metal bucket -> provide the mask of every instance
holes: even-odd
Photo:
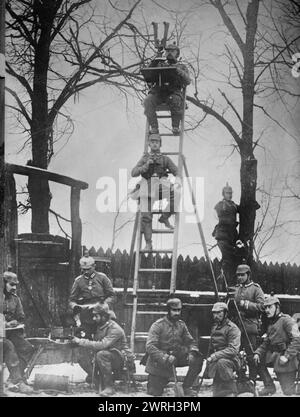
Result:
[[[68,392],[69,390],[69,377],[67,376],[52,375],[46,374],[35,374],[34,385],[34,389],[39,390],[51,390],[64,391]]]

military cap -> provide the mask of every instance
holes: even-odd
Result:
[[[5,271],[3,274],[3,278],[5,282],[18,284],[19,282],[16,274],[10,271]]]
[[[277,297],[273,296],[270,296],[266,298],[264,302],[264,306],[269,306],[275,304],[279,304],[280,306],[280,301]]]
[[[177,56],[179,56],[180,52],[180,48],[174,43],[172,44],[170,44],[166,45],[165,50],[176,50],[177,52]]]
[[[166,302],[168,308],[173,309],[181,309],[182,307],[182,303],[180,299],[178,298],[172,298],[168,300],[167,303]]]
[[[105,315],[110,316],[110,310],[108,305],[105,301],[104,303],[97,303],[93,308],[93,309],[92,313],[95,314]]]
[[[150,141],[153,140],[157,140],[161,142],[161,137],[159,133],[150,133],[149,136],[148,140]]]
[[[222,310],[228,311],[228,307],[226,303],[222,302],[217,302],[213,305],[212,312],[217,312],[224,311]]]
[[[236,274],[239,273],[244,273],[251,272],[251,270],[249,266],[250,265],[242,264],[240,265],[238,265],[236,270]]]
[[[224,186],[222,190],[222,192],[223,196],[225,192],[231,192],[232,194],[233,190],[231,186],[230,187],[227,181],[226,186]]]
[[[81,258],[79,262],[80,264],[81,269],[89,269],[94,266],[95,262],[94,258],[93,258],[89,256],[87,257],[85,256]]]

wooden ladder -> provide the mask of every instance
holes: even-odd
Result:
[[[141,227],[141,213],[138,207],[131,244],[131,256],[133,257],[134,246],[136,242],[136,250],[134,268],[132,303],[127,305],[132,306],[132,315],[130,339],[130,348],[135,352],[135,340],[146,340],[147,336],[147,332],[136,332],[137,317],[144,315],[153,315],[156,319],[165,315],[166,311],[153,311],[147,309],[147,304],[139,303],[139,297],[142,293],[152,295],[155,293],[160,293],[168,295],[175,293],[176,289],[177,256],[180,216],[180,211],[174,213],[175,221],[174,230],[164,229],[152,229],[153,234],[173,234],[173,243],[171,248],[163,249],[156,249],[149,251],[141,249],[142,238]],[[160,133],[160,137],[172,136],[174,141],[179,141],[177,152],[162,152],[162,154],[170,156],[178,156],[178,177],[182,178],[183,169],[187,178],[188,176],[187,168],[183,154],[184,123],[186,104],[186,92],[184,88],[183,93],[183,112],[180,125],[180,136],[175,136],[171,133]],[[139,287],[140,277],[145,273],[162,273],[170,276],[170,285],[168,290],[156,289],[155,286],[151,289],[142,289]],[[172,254],[171,263],[171,268],[141,268],[141,256],[145,253],[154,253],[152,254],[168,253]],[[206,258],[209,263],[215,290],[216,299],[218,299],[218,292],[214,273],[208,252],[193,192],[189,178],[188,183],[198,227]],[[156,108],[158,119],[170,119],[171,117],[168,107],[164,104]],[[144,152],[148,152],[149,125],[147,121],[146,125],[145,142]],[[152,215],[162,215],[162,210],[153,210]],[[160,114],[167,111],[169,114]]]

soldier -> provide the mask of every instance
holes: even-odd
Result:
[[[80,347],[80,351],[81,365],[88,375],[92,375],[93,371],[93,360],[95,360],[95,364],[103,383],[102,390],[99,394],[105,398],[114,394],[114,373],[119,372],[123,369],[125,358],[132,355],[128,348],[124,331],[113,319],[111,321],[109,307],[107,303],[97,303],[93,309],[93,319],[96,324],[96,331],[94,336],[94,340],[81,339],[76,337],[72,339],[71,343]]]
[[[228,281],[232,280],[236,266],[237,258],[237,247],[236,245],[238,237],[237,228],[238,223],[237,220],[237,215],[239,212],[239,207],[236,203],[232,201],[232,196],[233,192],[231,187],[227,184],[222,190],[223,200],[217,203],[215,207],[219,221],[212,234],[217,241],[218,246],[222,254],[222,267]],[[242,242],[239,241],[239,245],[243,245]]]
[[[3,275],[4,286],[3,293],[4,297],[3,310],[5,329],[5,337],[3,341],[3,360],[6,364],[10,373],[9,380],[17,388],[19,392],[26,393],[32,393],[33,389],[29,386],[28,386],[24,376],[24,372],[34,352],[34,348],[24,337],[24,320],[25,316],[21,301],[16,292],[17,285],[19,282],[16,274],[6,270]]]
[[[104,274],[95,271],[95,262],[93,258],[89,256],[85,256],[80,259],[80,266],[82,271],[82,275],[78,276],[75,280],[72,287],[69,302],[70,308],[72,309],[77,326],[81,329],[81,336],[90,339],[95,331],[95,322],[92,317],[91,310],[91,304],[95,304],[98,302],[102,302],[106,301],[109,305],[113,300],[114,292],[110,279]],[[86,381],[90,383],[92,379],[91,373],[87,375]],[[115,314],[111,311],[112,318],[115,318]]]
[[[145,251],[152,251],[152,205],[154,201],[166,198],[168,200],[168,204],[159,219],[159,222],[164,224],[168,229],[174,229],[169,220],[170,216],[174,213],[179,202],[180,194],[179,190],[180,186],[180,178],[177,176],[178,170],[176,166],[169,157],[160,153],[161,142],[161,138],[159,134],[150,134],[149,141],[150,152],[145,153],[134,168],[132,170],[131,174],[133,177],[142,176],[142,181],[138,186],[141,211],[142,212],[141,227],[146,243]],[[176,177],[174,186],[168,179],[169,172]]]
[[[180,319],[182,304],[180,299],[172,297],[167,303],[168,312],[166,316],[154,322],[150,328],[146,344],[146,351],[148,356],[146,364],[146,372],[149,373],[147,389],[148,394],[155,396],[161,396],[165,387],[172,376],[173,376],[172,367],[190,366],[183,382],[183,391],[186,396],[195,396],[192,387],[194,380],[201,371],[203,362],[202,356],[199,351],[198,347],[190,333],[184,321]]]
[[[261,322],[260,317],[264,310],[264,294],[259,284],[252,281],[251,276],[251,270],[249,266],[245,264],[237,266],[236,274],[238,283],[235,288],[234,298],[246,331],[247,333],[247,337],[237,317],[234,318],[241,331],[241,346],[246,353],[249,370],[249,378],[253,383],[254,386],[258,372],[264,384],[265,388],[270,392],[275,392],[276,390],[275,386],[266,366],[260,365],[258,368],[253,358],[253,351],[257,348],[260,341],[260,328]]]
[[[162,63],[161,61],[155,60],[151,61],[149,67],[153,67],[158,66],[167,67],[171,66],[176,68],[176,74],[168,79],[169,80],[162,85],[154,84],[144,102],[145,114],[151,127],[151,133],[159,133],[156,111],[156,107],[160,104],[166,102],[170,109],[172,121],[172,131],[174,135],[179,135],[180,133],[179,125],[183,111],[183,97],[182,90],[185,86],[189,85],[191,81],[187,67],[183,64],[177,62],[180,52],[179,47],[174,44],[170,44],[165,47],[167,61]]]
[[[213,305],[212,309],[214,324],[211,332],[210,349],[210,355],[207,359],[207,368],[206,372],[209,378],[213,378],[213,397],[231,397],[236,396],[237,392],[236,384],[233,373],[239,371],[240,367],[239,349],[240,345],[241,333],[238,327],[227,318],[228,309],[227,304],[223,302],[218,302]]]
[[[291,395],[295,394],[295,385],[296,375],[299,363],[300,343],[300,333],[297,324],[289,315],[281,313],[280,306],[280,302],[277,297],[271,296],[264,301],[265,311],[268,321],[267,335],[262,344],[255,351],[254,359],[257,364],[270,365],[274,367],[274,370],[278,379],[282,390],[285,395]],[[274,394],[274,390],[269,391],[265,386],[258,394],[261,396]]]

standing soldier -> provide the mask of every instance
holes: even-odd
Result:
[[[234,372],[237,372],[240,368],[239,350],[240,346],[241,333],[238,327],[227,318],[228,310],[227,304],[223,302],[218,302],[213,305],[212,309],[214,324],[211,333],[210,348],[209,355],[207,359],[207,374],[209,378],[213,378],[213,397],[232,397],[237,395],[237,389],[234,377]]]
[[[123,368],[125,359],[128,355],[132,355],[128,348],[124,331],[115,321],[111,320],[110,315],[109,307],[107,303],[97,303],[94,307],[92,312],[96,327],[96,331],[93,340],[82,339],[74,337],[71,342],[72,344],[80,347],[79,354],[81,359],[80,363],[84,370],[91,376],[93,372],[93,362],[95,359],[95,364],[104,385],[100,395],[104,397],[110,396],[114,394],[114,384],[113,373],[120,372]]]
[[[69,304],[73,312],[77,326],[81,328],[83,337],[91,339],[95,331],[95,322],[93,319],[91,311],[91,304],[95,304],[98,302],[102,302],[106,301],[109,304],[113,301],[114,291],[110,279],[103,273],[95,272],[95,262],[93,258],[89,256],[85,256],[80,259],[80,266],[83,274],[76,278],[72,287],[69,300]],[[86,379],[89,384],[93,377],[89,374]],[[116,318],[113,312],[111,312],[112,318]],[[80,360],[79,363],[81,365]]]
[[[170,44],[165,47],[167,61],[163,62],[155,59],[150,63],[149,67],[161,66],[162,67],[175,67],[176,71],[174,75],[170,76],[167,81],[163,83],[163,85],[154,84],[144,102],[145,114],[147,117],[151,129],[151,133],[159,133],[157,116],[156,113],[156,107],[160,104],[165,102],[170,107],[172,122],[172,131],[174,135],[179,135],[180,131],[179,126],[183,111],[183,95],[182,90],[185,86],[189,85],[191,81],[189,75],[188,69],[184,64],[177,62],[180,52],[179,47],[174,44]]]
[[[24,320],[25,316],[21,301],[16,292],[17,285],[19,282],[16,274],[7,270],[3,275],[4,287],[3,293],[4,297],[3,311],[5,328],[5,335],[3,347],[3,360],[6,364],[10,373],[10,381],[17,386],[18,390],[23,393],[32,393],[33,389],[29,386],[28,386],[24,377],[24,371],[28,364],[34,351],[34,347],[24,338]]]
[[[249,266],[244,264],[238,266],[236,271],[237,283],[235,290],[234,298],[246,331],[248,335],[246,335],[242,326],[237,317],[234,318],[241,331],[241,346],[247,354],[247,359],[249,370],[249,378],[253,383],[254,386],[258,372],[264,384],[265,388],[268,392],[275,392],[276,390],[272,379],[266,366],[260,365],[258,368],[253,358],[253,351],[257,348],[260,341],[260,328],[261,322],[260,317],[264,310],[264,294],[259,284],[252,281],[251,276],[251,270]]]
[[[255,362],[259,365],[272,365],[280,384],[282,390],[285,395],[291,395],[295,394],[295,385],[296,375],[299,364],[300,342],[300,333],[297,324],[289,315],[281,313],[280,306],[280,302],[277,297],[271,296],[264,301],[265,311],[268,321],[267,335],[262,344],[256,349],[254,357]],[[269,391],[266,387],[259,392],[259,396],[270,395],[274,394],[276,390]]]
[[[142,212],[141,227],[146,243],[145,251],[152,251],[152,204],[157,200],[167,199],[168,203],[158,221],[170,229],[174,229],[169,220],[170,216],[174,213],[179,202],[180,194],[179,190],[180,184],[180,178],[177,177],[178,170],[176,166],[169,157],[160,153],[161,142],[161,138],[159,134],[150,134],[149,141],[150,152],[146,152],[132,170],[131,174],[133,177],[142,176],[142,180],[139,186],[139,195],[141,211]],[[174,185],[168,180],[169,172],[176,177]]]
[[[190,366],[183,382],[183,391],[186,396],[195,396],[192,387],[195,379],[201,371],[203,362],[202,356],[195,341],[189,332],[185,323],[180,318],[182,307],[181,300],[173,297],[167,301],[168,312],[166,316],[154,322],[150,328],[146,345],[146,351],[148,356],[146,366],[146,370],[149,374],[147,388],[148,394],[155,396],[161,396],[165,387],[173,375],[172,367]]]
[[[237,215],[239,212],[239,207],[232,199],[233,190],[228,184],[222,189],[223,200],[217,203],[215,207],[219,221],[214,230],[212,235],[214,236],[217,241],[218,246],[222,254],[222,267],[228,281],[232,280],[236,266],[236,243],[238,238],[237,227],[238,224],[237,219]]]

